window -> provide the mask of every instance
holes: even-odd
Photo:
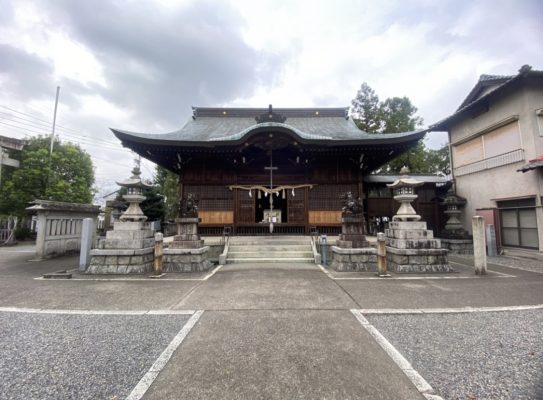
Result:
[[[524,155],[521,146],[521,140],[519,127],[516,116],[507,119],[506,121],[480,132],[480,136],[475,137],[464,142],[458,143],[453,143],[452,149],[455,175],[460,176],[518,162],[524,159]]]
[[[537,223],[534,198],[527,199],[519,199],[507,201],[498,201],[497,203],[500,210],[502,236],[503,246],[521,247],[538,249],[538,240]]]

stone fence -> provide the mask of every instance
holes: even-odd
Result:
[[[37,214],[36,258],[41,259],[59,256],[71,252],[76,252],[80,250],[81,242],[81,231],[84,218],[92,218],[96,228],[97,218],[100,211],[99,206],[88,204],[69,203],[44,200],[35,200],[33,206],[27,208],[27,211]]]

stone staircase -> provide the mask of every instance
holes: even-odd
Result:
[[[230,237],[229,248],[227,258],[227,263],[261,263],[272,262],[301,263],[314,262],[314,259],[311,244],[311,240],[309,236],[262,236],[258,237]]]

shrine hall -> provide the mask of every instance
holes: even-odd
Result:
[[[262,234],[268,232],[269,221],[274,223],[274,234],[307,234],[312,229],[333,234],[340,231],[342,202],[339,196],[347,192],[364,200],[366,220],[379,216],[393,215],[396,207],[390,195],[379,196],[381,186],[386,191],[384,180],[370,174],[384,164],[412,148],[424,137],[426,130],[401,133],[372,134],[361,131],[348,114],[348,108],[273,108],[270,104],[269,108],[221,108],[193,107],[193,115],[181,129],[168,133],[138,133],[115,129],[111,129],[121,143],[143,157],[179,175],[179,193],[181,197],[193,192],[199,200],[200,233],[205,234],[219,234],[226,225],[232,228],[234,234]],[[435,197],[429,196],[432,207],[421,211],[431,224],[438,212]]]

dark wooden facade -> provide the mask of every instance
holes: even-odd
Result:
[[[397,134],[368,134],[360,131],[346,115],[346,109],[281,109],[273,110],[269,109],[223,109],[195,108],[193,118],[179,131],[161,135],[135,133],[113,130],[122,143],[142,156],[178,174],[181,194],[194,193],[200,198],[201,233],[220,234],[224,226],[231,226],[236,234],[260,234],[268,231],[268,224],[262,222],[264,211],[268,208],[269,200],[257,186],[270,189],[270,170],[265,168],[273,164],[273,188],[284,186],[284,190],[274,196],[274,210],[281,210],[281,223],[275,223],[274,233],[306,234],[314,226],[321,232],[340,233],[341,195],[348,191],[366,200],[368,216],[378,209],[383,212],[384,202],[367,196],[363,178],[377,168],[415,145],[424,135],[425,131]],[[388,207],[386,215],[393,216]]]

